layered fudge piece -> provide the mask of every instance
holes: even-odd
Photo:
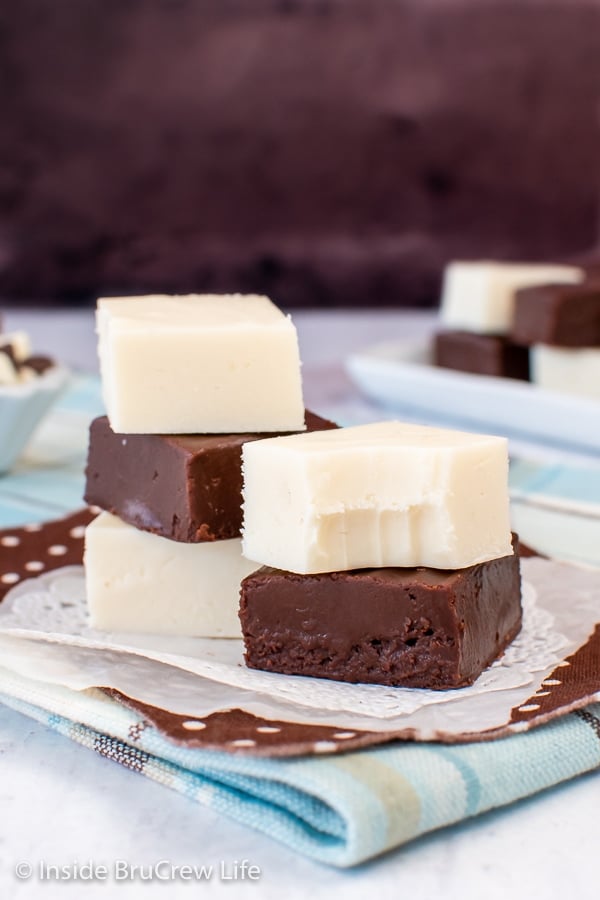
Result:
[[[302,431],[305,427],[298,344],[295,325],[265,296],[226,295],[153,296],[98,299],[97,307],[98,347],[105,405],[111,426],[116,432],[158,434]]]
[[[453,262],[445,269],[441,303],[441,320],[446,329],[471,331],[483,334],[508,334],[512,328],[516,290],[533,285],[552,283],[577,284],[585,279],[585,270],[574,266],[539,264],[516,264],[484,261],[480,262]]]
[[[531,348],[532,381],[541,388],[600,400],[600,346],[587,348],[572,348],[549,346],[540,344]]]
[[[425,566],[448,569],[463,568],[512,553],[509,520],[507,442],[504,438],[431,428],[398,422],[386,422],[328,431],[272,438],[243,445],[244,496],[243,553],[259,563],[304,575],[368,567]]]
[[[257,567],[242,557],[240,538],[197,544],[176,543],[134,528],[109,513],[103,512],[86,528],[84,556],[87,598],[91,625],[96,628],[111,631],[145,632],[203,637],[240,638],[240,625],[238,615],[240,582]]]
[[[346,681],[434,689],[458,688],[472,683],[517,634],[521,626],[520,578],[517,539],[512,554],[457,571],[444,571],[427,568],[384,568],[301,576],[265,566],[242,581],[240,616],[245,645],[245,660],[249,667],[291,675],[305,675]]]
[[[114,433],[106,417],[100,417],[91,423],[85,494],[85,501],[117,515],[123,520],[141,529],[178,541],[188,542],[211,541],[239,537],[242,523],[242,482],[241,463],[242,447],[245,443],[263,438],[265,434],[255,433],[220,435],[203,434],[191,435],[127,435]],[[306,430],[311,431],[337,428],[333,423],[306,410]]]
[[[522,344],[544,344],[568,347],[591,347],[600,346],[600,283],[573,285],[550,284],[526,288],[516,292],[514,324],[512,330],[512,340]]]
[[[466,331],[445,331],[434,335],[434,363],[439,366],[469,373],[529,380],[529,351],[527,347],[518,345],[511,340],[501,335],[482,335]]]

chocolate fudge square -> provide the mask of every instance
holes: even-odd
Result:
[[[527,347],[518,345],[513,341],[501,335],[485,335],[462,331],[444,331],[435,335],[434,346],[434,361],[436,365],[469,373],[529,380],[529,352]]]
[[[91,424],[86,479],[85,499],[88,504],[98,506],[140,529],[178,541],[191,543],[239,537],[242,520],[242,495],[241,451],[244,443],[275,435],[258,433],[236,434],[160,435],[118,434],[112,431],[106,416],[95,419]],[[336,428],[334,423],[306,411],[306,429],[312,431]]]
[[[442,690],[462,687],[471,684],[500,655],[520,630],[522,620],[518,541],[513,539],[514,554],[460,570],[447,571],[424,568],[375,568],[315,575],[298,575],[265,566],[242,580],[240,616],[245,646],[245,660],[248,667],[292,675],[303,675],[345,681]]]
[[[600,281],[574,285],[553,284],[526,288],[515,292],[515,313],[511,339],[523,344],[534,344],[539,343],[567,347],[589,347],[600,346]]]

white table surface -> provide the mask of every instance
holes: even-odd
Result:
[[[338,871],[309,861],[267,838],[107,760],[0,705],[0,898],[55,898],[89,896],[125,898],[152,895],[176,898],[190,896],[281,898],[340,896],[354,900],[370,895],[417,900],[505,900],[597,897],[598,811],[600,807],[600,772],[591,774],[510,807],[428,836],[352,871]],[[421,335],[434,324],[431,315],[394,312],[377,313],[305,312],[294,315],[300,338],[307,404],[316,411],[346,407],[353,416],[377,418],[377,409],[359,398],[342,369],[343,357],[362,346],[398,335]],[[214,865],[215,873],[209,882],[157,881],[98,882],[73,885],[15,877],[15,865],[21,861],[59,865],[93,862],[113,868],[115,860],[146,866],[164,859],[180,865]],[[32,335],[36,351],[53,353],[72,367],[92,371],[97,367],[92,315],[89,311],[42,313],[5,312],[5,330],[24,326]],[[218,870],[245,858],[262,869],[259,881],[221,881]]]

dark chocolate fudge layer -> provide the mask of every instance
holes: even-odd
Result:
[[[484,335],[463,331],[448,331],[435,334],[434,349],[435,365],[471,373],[529,380],[529,352],[527,347],[520,346],[507,338],[497,335]]]
[[[435,689],[449,689],[470,685],[503,651],[520,629],[522,620],[518,543],[514,538],[515,554],[461,570],[445,571],[423,568],[393,568],[369,569],[305,576],[264,567],[242,581],[240,615],[246,651],[245,660],[249,667],[286,674],[315,676],[343,681]]]
[[[85,499],[88,504],[101,507],[140,529],[182,542],[198,542],[232,538],[240,535],[242,516],[242,484],[241,461],[242,445],[246,442],[277,435],[256,433],[223,435],[149,435],[117,434],[111,430],[107,417],[99,417],[91,423],[86,480]],[[306,411],[307,431],[325,430],[337,427],[334,423]]]
[[[548,285],[531,287],[517,291],[515,301],[515,315],[511,339],[523,344],[531,344],[540,343],[568,347],[585,347],[600,346],[600,281],[594,283],[575,285]]]

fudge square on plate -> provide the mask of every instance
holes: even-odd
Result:
[[[531,347],[532,382],[541,388],[600,401],[600,346],[580,348],[572,347],[562,347],[539,344]]]
[[[465,331],[442,331],[434,335],[434,363],[439,366],[473,374],[529,380],[529,348],[515,343],[504,335],[486,335]]]
[[[449,264],[445,271],[441,302],[441,320],[446,329],[466,330],[484,334],[506,334],[510,332],[513,323],[516,289],[553,282],[571,284],[582,282],[585,276],[584,270],[573,266],[550,264],[531,264],[483,261],[457,261]]]
[[[454,572],[423,568],[378,568],[303,576],[263,566],[242,581],[240,616],[245,645],[245,660],[249,667],[292,675],[304,675],[345,681],[435,689],[459,688],[471,684],[491,662],[498,657],[521,629],[521,614],[518,542],[514,535],[514,553]]]
[[[106,415],[91,422],[86,479],[85,500],[120,517],[124,521],[141,529],[176,541],[189,542],[213,541],[239,537],[242,523],[242,483],[241,460],[243,444],[266,437],[261,433],[174,435],[153,435],[117,434],[112,429]],[[338,428],[333,422],[306,411],[306,431]]]
[[[512,340],[520,344],[530,345],[539,344],[578,348],[590,348],[600,346],[600,283],[593,281],[579,285],[553,284],[531,287],[517,291],[514,322],[512,332]]]

